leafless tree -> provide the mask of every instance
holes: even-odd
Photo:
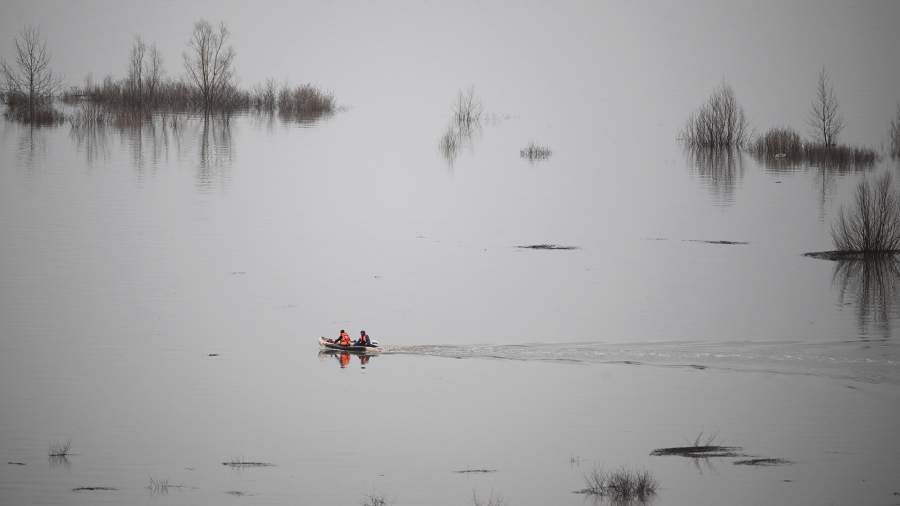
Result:
[[[184,64],[189,79],[199,93],[204,106],[208,108],[219,102],[223,95],[231,86],[234,72],[233,65],[235,52],[232,46],[226,45],[230,34],[224,23],[220,24],[217,32],[208,21],[202,20],[195,23],[193,33],[189,43],[189,50],[183,54]]]
[[[694,114],[690,117],[681,135],[682,139],[690,146],[696,148],[723,148],[742,147],[747,141],[750,135],[750,129],[744,113],[743,109],[737,101],[733,89],[724,82],[709,98],[706,103]]]
[[[27,106],[29,112],[33,113],[38,106],[49,100],[61,85],[61,79],[50,70],[50,54],[46,48],[46,43],[42,40],[39,29],[32,26],[24,27],[19,36],[15,40],[15,61],[12,65],[4,61],[0,62],[0,73],[3,79],[3,89],[8,105],[16,102]]]
[[[162,61],[159,51],[154,43],[148,47],[140,36],[135,36],[129,59],[128,74],[125,84],[128,96],[128,102],[135,105],[142,105],[154,101],[162,76]]]
[[[895,118],[891,121],[890,125],[889,134],[891,146],[891,157],[900,158],[900,105],[898,105]]]
[[[837,250],[865,254],[880,254],[897,252],[900,248],[900,196],[892,187],[891,173],[887,172],[873,183],[864,179],[858,184],[853,207],[848,211],[842,208],[832,229],[832,237]]]
[[[139,103],[143,101],[144,83],[144,62],[146,51],[146,45],[140,36],[136,36],[130,52],[128,74],[126,81],[128,92],[134,102]]]
[[[816,91],[816,96],[811,105],[809,124],[816,139],[828,147],[835,145],[838,136],[844,126],[844,122],[838,111],[838,104],[831,81],[824,67],[819,74]]]

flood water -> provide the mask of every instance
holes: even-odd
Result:
[[[508,506],[591,503],[576,491],[593,468],[648,468],[660,482],[655,504],[891,504],[897,500],[900,405],[900,308],[898,271],[806,258],[802,253],[831,249],[830,224],[861,178],[898,169],[889,157],[866,169],[840,170],[763,163],[746,154],[704,156],[684,151],[675,139],[685,117],[723,77],[712,61],[672,80],[670,90],[653,95],[628,72],[607,72],[610,59],[652,81],[666,76],[646,43],[635,47],[634,61],[614,56],[613,35],[594,33],[591,9],[583,6],[542,22],[572,28],[555,40],[530,16],[506,25],[502,8],[478,19],[472,37],[517,40],[549,69],[502,47],[447,41],[435,27],[465,19],[464,13],[420,6],[421,25],[403,27],[393,39],[346,56],[361,75],[326,70],[342,109],[330,117],[301,122],[252,112],[217,117],[163,113],[142,124],[88,129],[31,126],[0,121],[0,504],[361,504],[370,493],[396,504],[458,505],[500,496]],[[755,457],[785,458],[793,463],[774,467],[735,466],[733,458],[649,457],[653,448],[684,445],[702,432]],[[802,125],[818,62],[796,92],[803,105],[767,117],[788,99],[776,94],[770,100],[735,81],[759,131],[778,120]],[[452,156],[440,148],[457,93],[471,86],[484,107],[485,118]],[[366,328],[387,350],[369,360],[318,353],[317,337]],[[884,136],[881,116],[867,124],[878,90],[862,98],[847,89],[848,141],[877,146]],[[382,48],[399,51],[389,60],[421,66],[381,73],[369,57]],[[400,44],[415,35],[458,56],[436,64],[427,58],[430,47]],[[553,148],[550,158],[530,161],[519,154],[531,141]],[[49,444],[71,440],[73,456],[48,460]],[[574,48],[571,60],[547,58],[551,38],[555,48]],[[266,462],[274,466],[234,468],[221,463],[235,459]],[[519,248],[541,243],[576,247],[564,251]],[[150,478],[169,480],[168,491],[149,490]],[[72,491],[97,485],[117,490]],[[495,71],[491,56],[507,62]]]

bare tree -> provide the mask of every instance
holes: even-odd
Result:
[[[143,89],[144,81],[143,77],[144,67],[144,61],[146,50],[146,45],[140,36],[136,36],[130,52],[128,74],[126,82],[128,91],[132,101],[139,103],[143,101]]]
[[[848,211],[842,208],[832,229],[833,241],[838,251],[868,254],[892,253],[900,249],[900,196],[892,188],[891,173],[887,172],[872,184],[864,179],[858,184],[853,207]]]
[[[195,23],[193,33],[189,43],[189,50],[183,54],[184,64],[189,79],[200,94],[204,107],[208,108],[216,104],[231,85],[234,72],[233,65],[235,50],[229,45],[225,47],[230,34],[224,23],[220,23],[218,31],[215,31],[209,22],[202,20]]]
[[[49,100],[61,85],[61,79],[50,70],[50,55],[46,48],[46,44],[41,38],[39,29],[32,26],[24,27],[19,36],[15,40],[16,57],[14,64],[10,64],[5,61],[0,62],[0,72],[4,81],[2,89],[8,104],[18,101],[27,103],[28,112],[33,113],[36,107]]]
[[[891,157],[900,157],[900,105],[898,105],[895,118],[891,121],[890,125],[889,134],[891,146]]]
[[[844,122],[838,111],[838,102],[835,96],[833,86],[824,67],[819,74],[816,91],[816,96],[811,105],[809,124],[812,128],[814,137],[826,146],[835,146],[838,135],[844,127]]]
[[[682,139],[689,146],[699,148],[727,148],[742,147],[748,140],[750,136],[750,129],[742,107],[737,101],[733,90],[727,83],[723,83],[695,113],[691,115],[681,135]]]
[[[145,78],[145,82],[144,86],[146,93],[147,99],[151,101],[155,100],[163,74],[162,59],[155,43],[150,46],[149,54],[144,72]]]

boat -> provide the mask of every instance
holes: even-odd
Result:
[[[371,346],[357,345],[344,346],[320,336],[319,340],[320,347],[327,350],[344,351],[352,353],[365,354],[379,353],[383,351],[382,347],[377,345],[375,341]]]

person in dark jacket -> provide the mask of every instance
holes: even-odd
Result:
[[[361,330],[359,339],[357,340],[355,344],[359,346],[371,346],[371,341],[368,335],[365,330]]]

